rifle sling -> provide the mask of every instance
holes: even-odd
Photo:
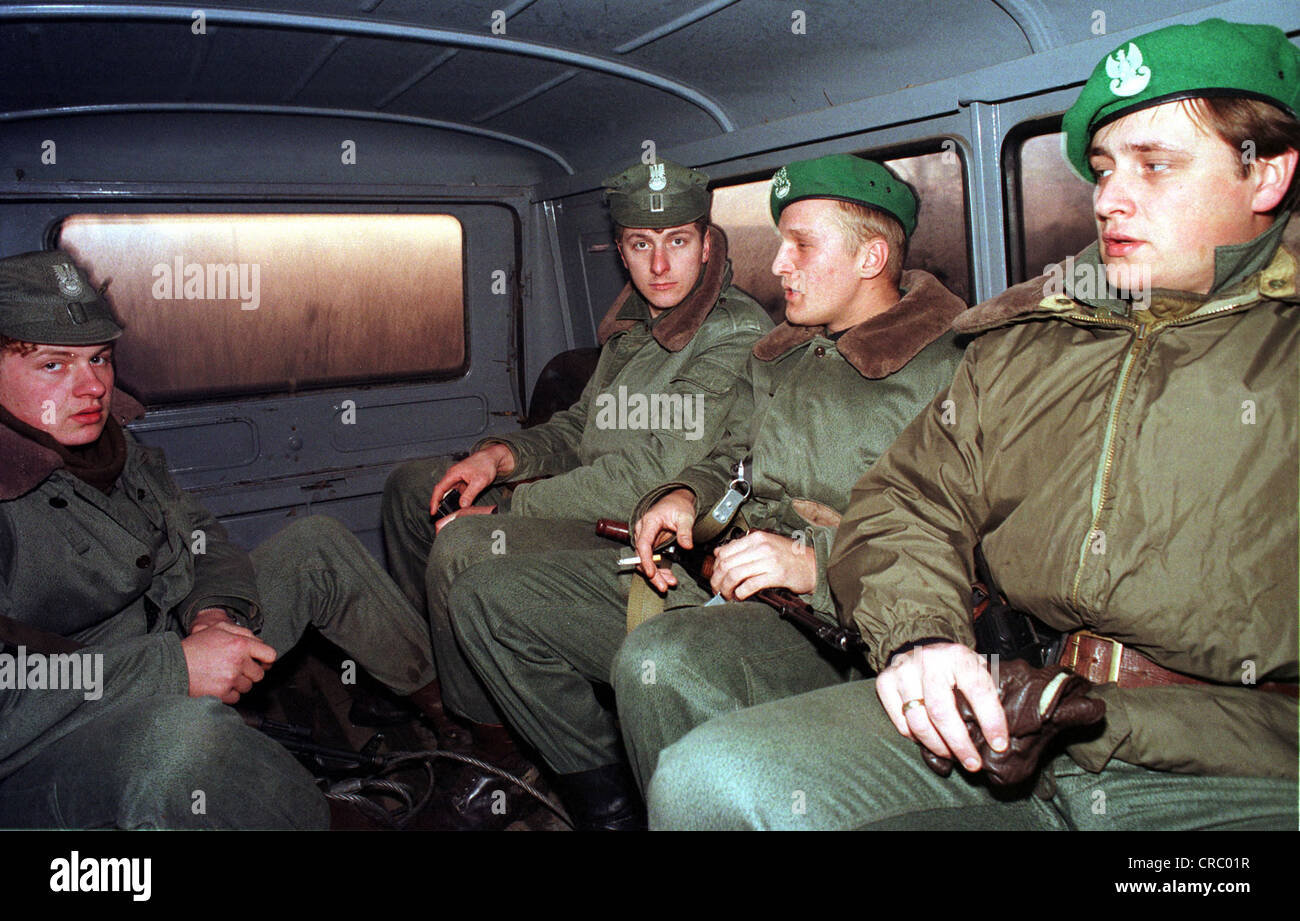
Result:
[[[636,627],[664,611],[665,599],[650,584],[642,574],[637,572],[632,575],[626,613],[626,632],[631,633]],[[742,511],[736,513],[730,521],[718,522],[710,513],[697,520],[692,532],[693,542],[696,547],[713,540],[733,523],[747,533],[750,529]]]
[[[7,646],[24,647],[33,652],[44,654],[61,654],[74,652],[82,648],[85,644],[69,638],[22,623],[5,615],[0,615],[0,642]]]

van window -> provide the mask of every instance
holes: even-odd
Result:
[[[929,271],[969,304],[971,286],[965,215],[966,210],[962,163],[955,153],[937,152],[882,161],[914,187],[921,201],[917,229],[909,243],[905,268]],[[779,280],[770,270],[780,241],[771,220],[768,203],[771,178],[714,188],[711,220],[727,232],[735,284],[754,296],[778,322],[784,317],[784,301]]]
[[[1010,190],[1012,200],[1009,221],[1019,235],[1011,241],[1011,284],[1041,275],[1047,267],[1077,253],[1096,240],[1096,230],[1092,215],[1092,185],[1083,181],[1071,171],[1062,154],[1062,132],[1036,133],[1017,143],[1014,136],[1009,140],[1008,151],[1013,159],[1009,172],[1013,186]]]
[[[96,285],[107,285],[107,296],[127,331],[116,350],[118,376],[125,388],[149,405],[254,394],[284,394],[303,389],[377,380],[455,374],[464,370],[466,351],[463,293],[463,236],[461,222],[449,215],[400,214],[78,214],[62,220],[56,244],[83,265]]]

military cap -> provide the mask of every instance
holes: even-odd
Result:
[[[1209,19],[1195,25],[1173,25],[1128,41],[1097,64],[1075,103],[1066,114],[1063,121],[1065,155],[1072,168],[1087,181],[1096,181],[1086,156],[1092,136],[1099,128],[1135,110],[1183,99],[1202,97],[1237,96],[1258,99],[1273,104],[1295,118],[1300,95],[1300,52],[1277,27],[1226,22],[1220,19]]]
[[[884,211],[897,219],[909,238],[915,229],[918,201],[910,186],[881,164],[848,154],[836,154],[809,160],[797,161],[779,169],[773,177],[769,200],[773,221],[779,224],[781,212],[791,203],[804,199],[823,198],[863,204]]]
[[[660,229],[683,225],[707,216],[710,208],[710,194],[707,187],[709,179],[705,174],[666,160],[659,160],[653,164],[636,163],[618,174],[604,180],[605,194],[613,220],[622,227]]]
[[[114,319],[109,306],[84,273],[65,252],[54,250],[27,253],[0,259],[0,333],[13,339],[40,344],[79,346],[98,344],[116,339],[124,332]]]

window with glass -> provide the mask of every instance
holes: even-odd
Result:
[[[446,214],[159,214],[77,214],[62,220],[56,240],[104,290],[126,331],[116,350],[117,375],[125,388],[150,405],[256,394],[285,394],[309,388],[463,373],[467,353],[463,288],[463,232],[460,220]]]
[[[1042,134],[1044,125],[1026,127],[1011,135],[1006,146],[1007,174],[1011,204],[1011,238],[1009,247],[1012,284],[1043,274],[1047,267],[1077,253],[1097,239],[1092,207],[1092,186],[1073,173],[1062,154],[1062,132],[1052,130]]]

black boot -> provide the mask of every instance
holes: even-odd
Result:
[[[556,779],[561,798],[578,831],[638,831],[646,829],[646,821],[639,793],[626,766],[622,764],[613,764],[582,772],[557,775]]]
[[[448,750],[465,751],[472,746],[471,732],[453,716],[445,711],[441,697],[440,682],[436,679],[409,695],[408,699],[428,720],[437,735],[440,747]]]

